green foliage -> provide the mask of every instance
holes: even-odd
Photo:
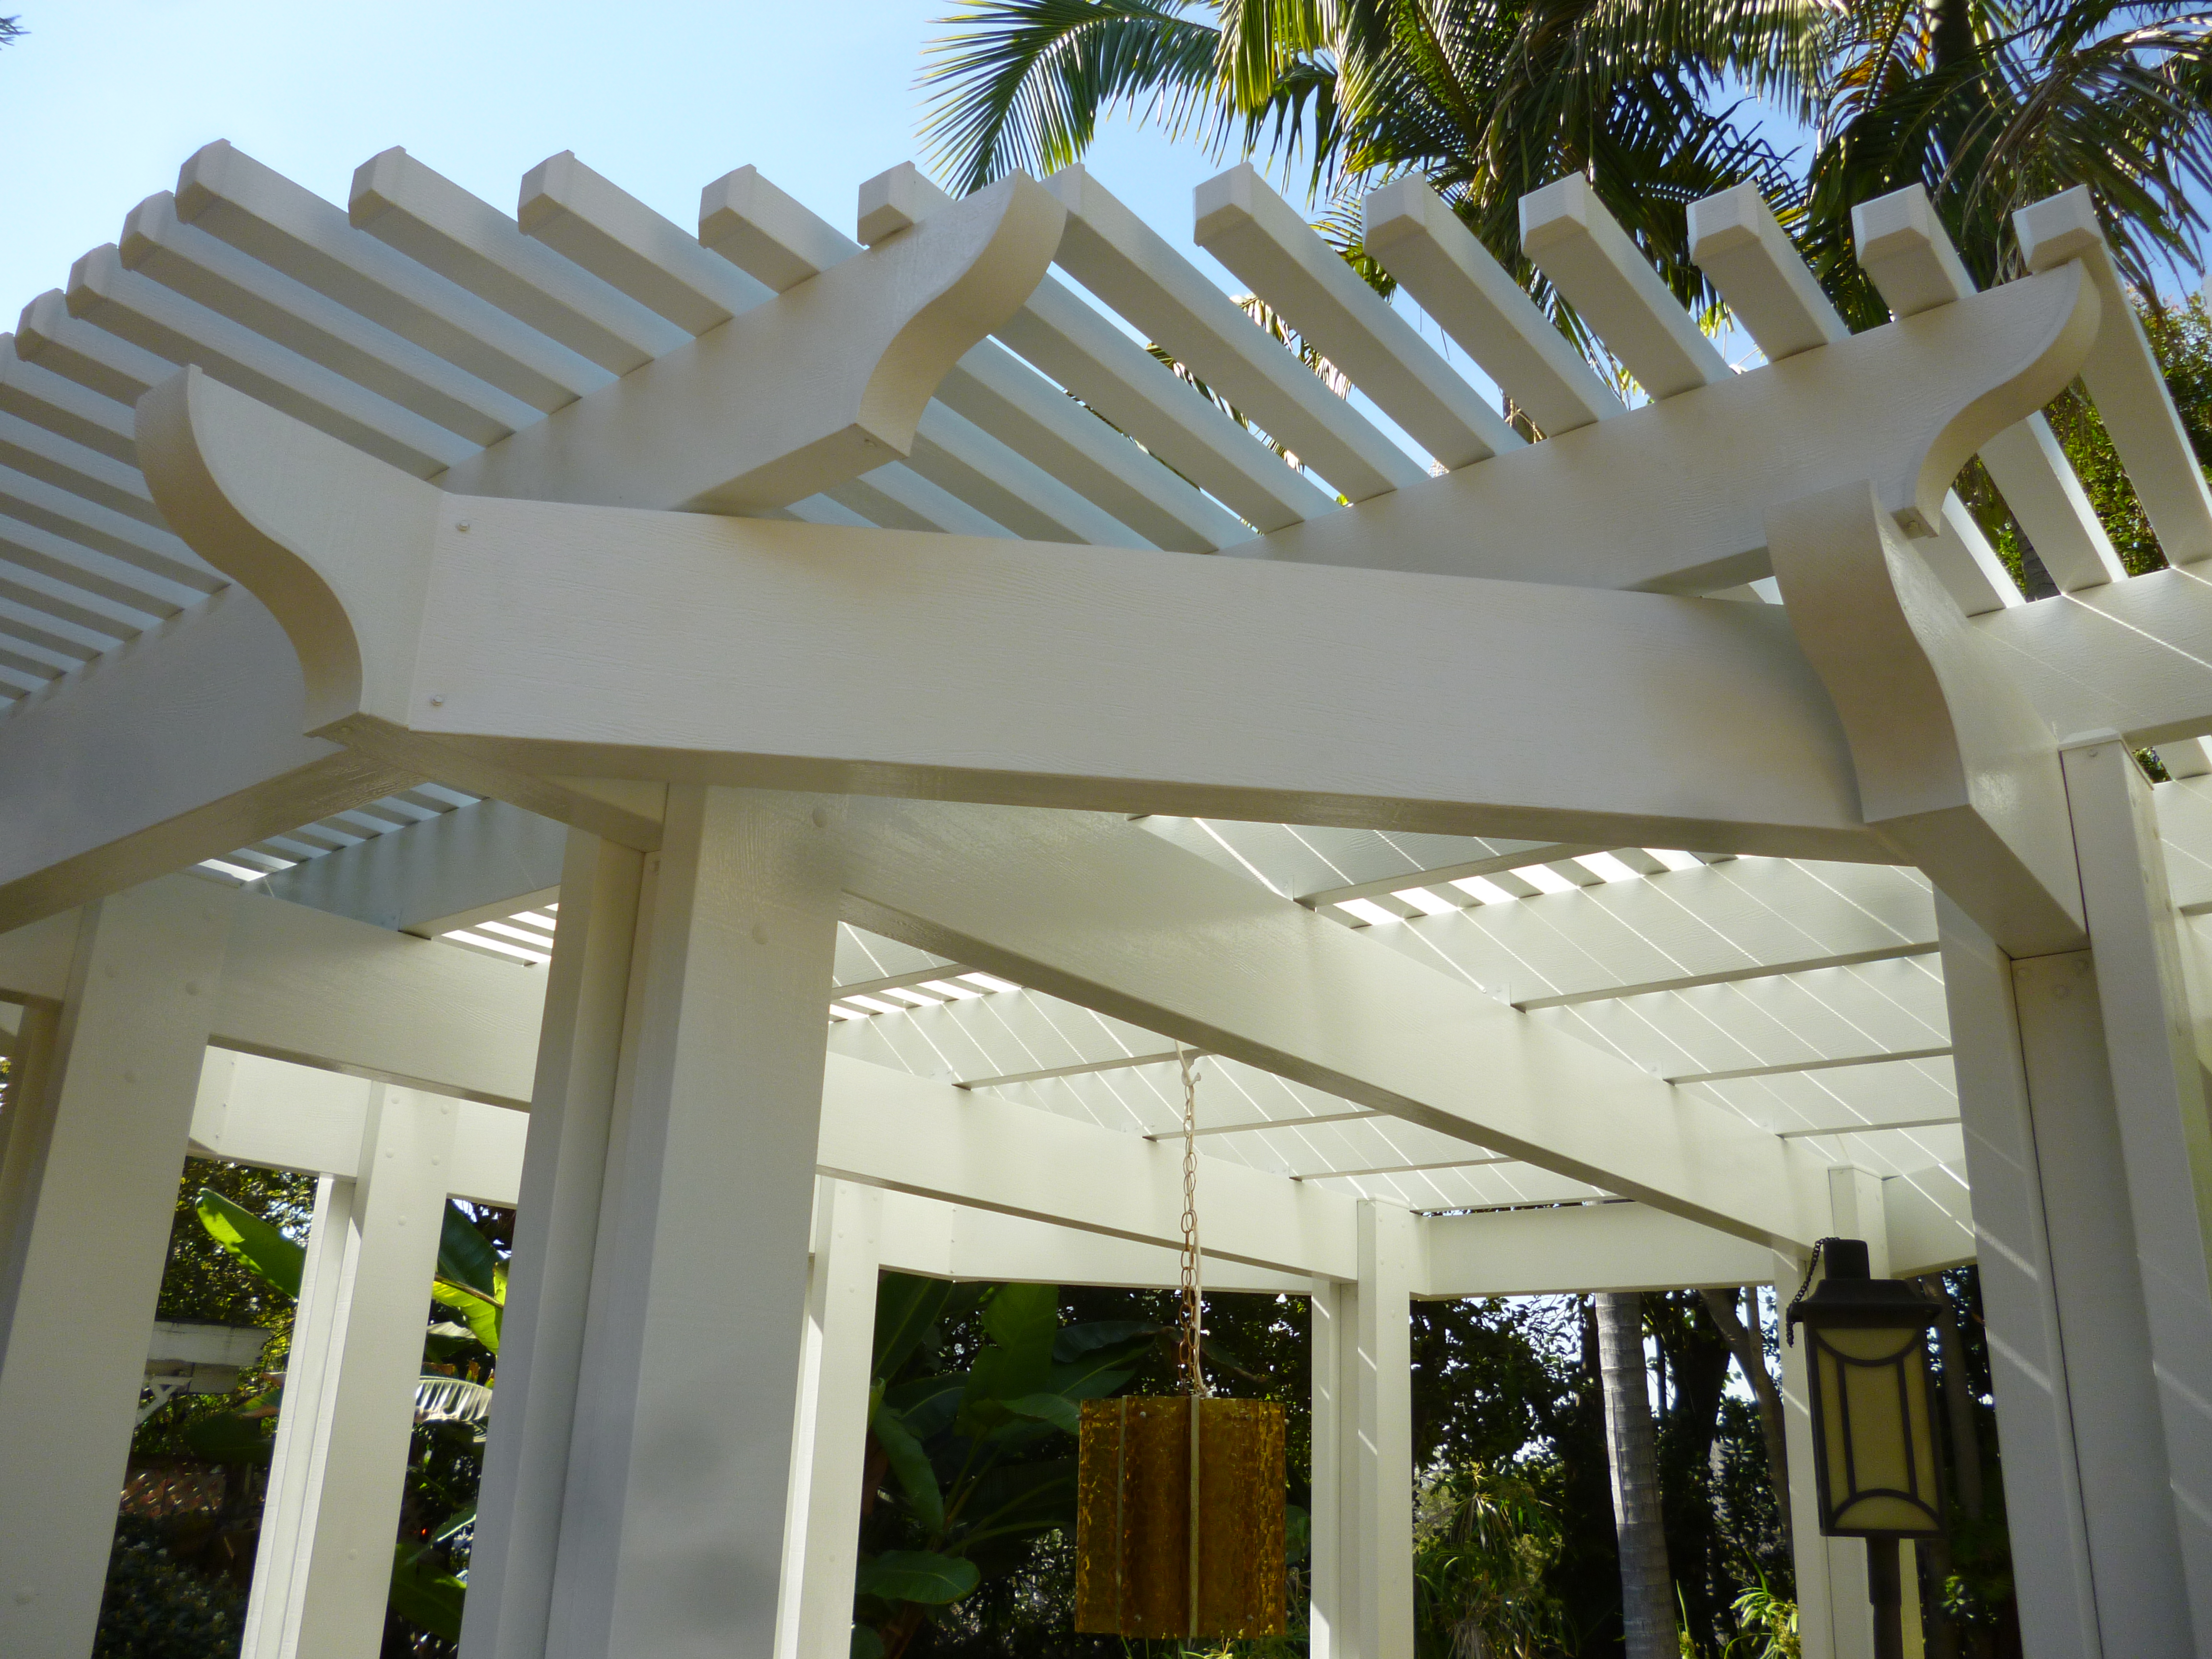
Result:
[[[1797,1604],[1778,1593],[1763,1579],[1741,1591],[1730,1606],[1739,1628],[1720,1650],[1720,1659],[1799,1659],[1802,1653]]]
[[[1554,1508],[1529,1473],[1491,1468],[1477,1462],[1433,1478],[1421,1493],[1414,1561],[1417,1607],[1416,1653],[1423,1659],[1465,1659],[1478,1654],[1493,1659],[1533,1659],[1559,1650],[1568,1637],[1565,1608],[1547,1581],[1565,1541]]]
[[[227,1579],[204,1575],[174,1559],[162,1545],[158,1530],[149,1523],[127,1519],[118,1524],[91,1659],[220,1659],[237,1654],[242,1636],[246,1595],[243,1589]]]
[[[2134,575],[2163,568],[2167,562],[2122,466],[2104,424],[2077,380],[2046,407],[2045,416],[2127,570]],[[2136,315],[2165,372],[2166,384],[2201,468],[2212,463],[2212,313],[2201,293],[2174,305],[2150,305],[2136,295]],[[1960,492],[2021,590],[2033,599],[2057,591],[1978,461],[1971,465],[1960,480]]]
[[[216,1192],[203,1188],[194,1207],[209,1236],[283,1295],[295,1300],[299,1297],[305,1256],[304,1247],[284,1235],[278,1228]]]
[[[1127,1385],[1162,1335],[1160,1326],[1136,1321],[1062,1325],[1059,1291],[1039,1285],[957,1286],[886,1273],[878,1296],[869,1422],[869,1486],[864,1499],[863,1555],[856,1584],[855,1620],[890,1659],[903,1654],[919,1634],[994,1577],[1003,1579],[1023,1568],[1038,1539],[1072,1525],[1076,1462],[1073,1455],[1080,1400],[1106,1396]]]
[[[300,1247],[312,1216],[315,1183],[312,1177],[194,1158],[186,1160],[172,1224],[170,1249],[156,1317],[288,1328],[298,1283],[296,1268],[287,1290],[255,1268],[231,1243],[210,1231],[201,1217],[202,1195],[213,1194]]]

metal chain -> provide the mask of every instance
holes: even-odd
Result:
[[[1183,1370],[1192,1395],[1202,1398],[1209,1395],[1202,1370],[1201,1283],[1199,1226],[1196,1210],[1195,1075],[1191,1054],[1178,1042],[1176,1051],[1184,1091],[1183,1134],[1183,1209],[1182,1221],[1181,1290],[1185,1324],[1182,1343]]]

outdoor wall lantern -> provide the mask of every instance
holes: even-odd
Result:
[[[1816,1246],[1815,1262],[1826,1260],[1826,1275],[1808,1298],[1802,1292],[1789,1310],[1787,1324],[1805,1326],[1820,1533],[1867,1540],[1870,1598],[1875,1605],[1875,1659],[1901,1659],[1903,1650],[1898,1541],[1942,1534],[1943,1514],[1926,1336],[1937,1318],[1935,1306],[1904,1281],[1871,1278],[1868,1246],[1861,1240],[1826,1238]]]

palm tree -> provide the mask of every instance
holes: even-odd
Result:
[[[1856,326],[1882,321],[1888,314],[1850,256],[1850,205],[1917,182],[1925,186],[1976,279],[1985,285],[2021,270],[2010,222],[2014,210],[2078,184],[2087,184],[2123,273],[2145,294],[2154,293],[2160,269],[2202,270],[2200,197],[2212,186],[2212,127],[2206,119],[2212,82],[2212,13],[2169,13],[2158,6],[2087,0],[1845,0],[1823,42],[1821,72],[1799,92],[1796,111],[1816,129],[1798,238],[1826,289]]]
[[[923,76],[936,95],[926,129],[938,163],[958,189],[971,189],[1013,168],[1048,173],[1082,156],[1102,115],[1123,107],[1221,153],[1267,154],[1289,170],[1303,164],[1316,192],[1334,192],[1337,240],[1355,245],[1358,197],[1373,181],[1424,171],[1501,260],[1540,295],[1544,285],[1518,251],[1519,197],[1570,172],[1589,172],[1610,211],[1638,239],[1687,303],[1711,299],[1687,257],[1686,210],[1691,201],[1747,179],[1784,202],[1796,191],[1781,155],[1739,119],[1729,85],[1795,88],[1816,70],[1821,0],[1370,0],[1336,7],[1273,0],[963,0]]]
[[[1266,154],[1333,198],[1329,228],[1357,264],[1356,196],[1376,181],[1407,171],[1425,171],[1494,253],[1543,300],[1544,283],[1518,253],[1519,196],[1579,170],[1688,304],[1712,299],[1686,256],[1686,207],[1698,198],[1748,179],[1772,202],[1848,318],[1863,325],[1887,315],[1851,258],[1850,208],[1914,181],[1926,185],[1976,277],[1988,283],[2015,269],[2008,220],[2014,208],[2076,183],[2089,184],[2124,273],[2148,292],[2160,266],[2201,269],[2199,196],[2212,189],[2212,132],[2206,121],[2212,15],[2100,0],[960,0],[923,77],[936,95],[926,130],[940,167],[963,189],[1018,167],[1047,172],[1081,157],[1103,115],[1123,109],[1222,153]],[[1797,117],[1815,134],[1802,173],[1762,134],[1747,94]]]
[[[1679,1651],[1674,1600],[1661,1509],[1655,1434],[1650,1404],[1640,1294],[1631,1292],[1599,1292],[1595,1302],[1623,1598],[1624,1638],[1626,1659],[1674,1659]]]

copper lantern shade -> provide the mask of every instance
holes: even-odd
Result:
[[[1095,1400],[1082,1403],[1078,1499],[1075,1630],[1149,1638],[1251,1637],[1285,1631],[1285,1419],[1279,1404],[1256,1401],[1171,1397]]]

